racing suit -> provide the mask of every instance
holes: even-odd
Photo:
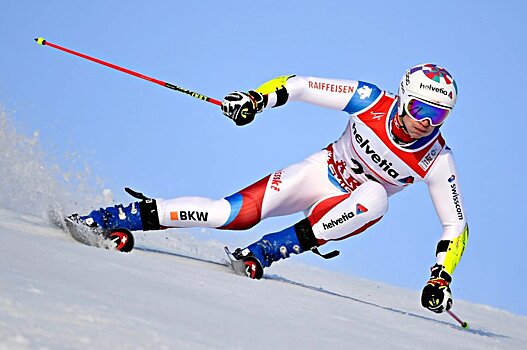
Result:
[[[388,209],[388,197],[419,181],[425,181],[443,229],[436,251],[436,264],[442,265],[450,275],[454,271],[463,253],[468,237],[468,228],[458,176],[452,152],[437,127],[429,136],[414,140],[400,140],[394,130],[399,127],[397,115],[397,97],[368,82],[297,76],[281,76],[264,84],[256,90],[266,96],[266,108],[278,107],[293,101],[301,101],[336,110],[347,112],[350,116],[349,122],[342,136],[322,150],[297,163],[276,171],[233,195],[217,200],[200,197],[183,197],[167,200],[157,200],[157,206],[160,225],[166,227],[210,227],[233,230],[248,229],[267,217],[286,215],[303,211],[308,219],[319,245],[334,240],[340,240],[360,233],[380,220]]]

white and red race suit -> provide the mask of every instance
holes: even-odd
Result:
[[[403,140],[398,138],[397,97],[369,83],[352,80],[342,80],[296,76],[281,76],[266,83],[256,90],[267,96],[267,108],[280,106],[293,101],[301,101],[349,113],[350,119],[346,129],[340,139],[302,161],[275,172],[246,188],[226,198],[215,200],[199,197],[182,197],[174,199],[157,201],[160,224],[167,227],[192,227],[196,226],[238,230],[250,228],[264,218],[290,214],[303,211],[309,220],[319,245],[331,240],[340,240],[359,233],[379,221],[388,209],[388,197],[416,182],[423,181],[427,184],[431,198],[443,227],[443,231],[436,250],[436,263],[443,266],[451,275],[462,256],[468,236],[468,229],[458,177],[452,151],[447,147],[438,127],[429,136],[415,140]]]

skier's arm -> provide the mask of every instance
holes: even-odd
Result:
[[[256,91],[266,96],[267,100],[266,107],[271,108],[278,107],[292,101],[300,101],[313,104],[330,109],[340,110],[344,110],[356,92],[360,82],[353,80],[343,80],[322,78],[291,75],[289,76],[282,76],[271,80],[258,87]]]
[[[430,194],[432,200],[439,218],[443,226],[441,238],[437,245],[436,254],[436,264],[442,266],[447,273],[451,275],[454,271],[460,260],[465,248],[468,238],[468,228],[459,181],[452,152],[446,147],[438,157],[426,179]]]
[[[445,148],[441,152],[425,180],[427,182],[430,194],[439,218],[443,226],[443,231],[436,249],[436,263],[431,269],[430,278],[423,289],[421,296],[422,306],[434,312],[439,313],[449,310],[452,304],[451,290],[449,286],[452,281],[452,275],[462,256],[468,239],[468,227],[463,206],[463,202],[453,156],[449,149]]]
[[[238,125],[244,125],[253,121],[256,114],[260,112],[265,108],[272,108],[281,106],[291,101],[300,101],[335,110],[342,110],[350,113],[354,113],[366,108],[377,99],[382,92],[379,88],[372,84],[354,80],[345,80],[289,75],[275,78],[263,84],[255,90],[251,90],[247,92],[233,92],[225,97],[222,104],[223,113]]]

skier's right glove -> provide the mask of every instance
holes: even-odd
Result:
[[[233,92],[224,97],[222,104],[222,108],[223,114],[231,119],[239,126],[245,125],[253,121],[256,114],[262,111],[266,104],[266,96],[252,90],[246,92]]]
[[[423,289],[421,299],[422,306],[436,313],[441,313],[450,309],[453,302],[451,292],[449,285],[451,283],[452,279],[449,273],[444,270],[442,265],[435,264],[431,270],[431,277]]]

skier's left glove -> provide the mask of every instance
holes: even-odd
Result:
[[[265,107],[267,100],[265,96],[255,91],[251,90],[247,92],[234,92],[227,95],[222,102],[222,108],[223,114],[231,119],[239,126],[245,125],[253,121],[256,114],[261,112]]]
[[[449,285],[451,283],[452,279],[449,273],[445,271],[442,265],[435,264],[431,270],[431,277],[423,289],[421,297],[421,302],[422,306],[436,313],[441,313],[450,309],[453,302],[451,292]]]

